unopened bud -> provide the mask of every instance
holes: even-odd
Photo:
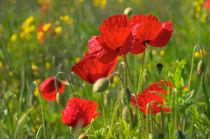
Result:
[[[106,78],[102,78],[98,80],[97,80],[93,86],[93,92],[102,92],[106,90],[109,86],[109,80]]]
[[[57,92],[56,96],[56,100],[58,104],[60,104],[64,109],[66,105],[65,101],[65,98],[63,94],[58,92]]]
[[[200,75],[205,72],[205,62],[202,60],[200,60],[197,67],[197,73]]]
[[[130,16],[132,12],[132,8],[131,7],[127,7],[124,11],[124,14],[128,16]]]
[[[161,63],[158,63],[156,66],[158,70],[159,74],[161,74],[163,66]]]
[[[77,138],[80,139],[88,139],[87,133],[83,133]]]
[[[124,89],[121,90],[121,96],[120,100],[121,98],[121,103],[125,105],[127,105],[127,96],[128,98],[128,102],[132,101],[131,100],[131,93],[129,89],[127,87],[126,91],[126,93]]]

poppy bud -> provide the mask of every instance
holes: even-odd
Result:
[[[132,8],[131,7],[127,7],[124,11],[124,14],[128,16],[130,16],[132,12]]]
[[[160,63],[158,63],[156,66],[158,70],[158,71],[160,75],[163,67],[164,66]]]
[[[202,60],[200,60],[197,67],[197,73],[200,75],[205,72],[205,62]]]
[[[121,91],[121,96],[120,100],[121,98],[121,103],[125,105],[127,105],[127,98],[128,95],[128,100],[130,103],[131,97],[131,93],[129,89],[127,88],[125,93],[125,91],[123,88]],[[126,97],[126,92],[127,94],[127,95]]]
[[[129,110],[128,106],[126,106],[123,108],[122,115],[122,119],[124,119],[128,124],[129,122]],[[133,114],[131,108],[130,111],[130,112],[133,120]]]
[[[88,139],[87,133],[83,133],[77,138],[80,139]]]
[[[56,100],[58,104],[60,104],[64,109],[66,105],[65,101],[65,99],[64,95],[58,92],[57,92],[56,96]]]
[[[102,92],[106,90],[109,86],[109,80],[106,78],[102,78],[100,79],[99,79],[94,83],[93,88],[93,92],[96,92],[94,93],[98,92]]]

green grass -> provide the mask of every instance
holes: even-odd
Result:
[[[210,28],[209,24],[210,12],[200,4],[201,11],[199,13],[193,3],[197,0],[158,0],[130,0],[132,1],[123,0],[121,4],[118,0],[107,0],[105,7],[98,7],[93,5],[93,0],[84,0],[84,2],[79,2],[79,0],[51,0],[51,8],[43,14],[40,10],[41,5],[34,0],[5,0],[0,2],[0,138],[44,138],[43,128],[46,133],[46,138],[78,138],[78,136],[88,130],[88,134],[89,138],[144,138],[148,137],[159,138],[163,135],[167,138],[181,138],[181,134],[186,138],[208,138],[210,130],[209,86],[210,70],[209,64]],[[134,85],[133,87],[128,76],[128,87],[132,93],[138,93],[139,75],[142,71],[142,82],[140,83],[144,89],[154,82],[161,80],[170,80],[176,89],[168,98],[172,111],[168,113],[147,115],[144,114],[131,105],[129,105],[137,119],[134,123],[126,121],[122,119],[122,110],[124,106],[121,102],[119,97],[122,87],[120,82],[111,83],[110,87],[102,94],[92,92],[92,85],[85,82],[71,71],[71,68],[76,62],[87,50],[87,42],[91,36],[100,35],[98,28],[107,17],[117,14],[123,14],[125,7],[132,7],[133,11],[132,15],[141,14],[152,14],[158,17],[161,22],[171,20],[174,27],[173,35],[169,43],[165,47],[159,48],[148,46],[145,53],[144,70],[141,70],[142,64],[142,54],[138,55],[127,54],[126,56]],[[66,98],[70,98],[74,92],[83,99],[93,100],[99,104],[98,111],[103,112],[93,120],[91,124],[84,128],[79,130],[75,130],[60,122],[62,108],[55,102],[48,102],[38,96],[34,96],[35,86],[32,82],[38,79],[42,81],[48,77],[54,76],[61,71],[66,73],[72,85],[66,87],[64,94]],[[62,26],[62,32],[58,33],[54,36],[48,33],[42,45],[37,41],[37,28],[42,23],[50,23],[54,27]],[[195,49],[195,53],[200,51],[201,47],[208,53],[202,58],[205,62],[205,73],[199,76],[196,72],[197,66],[202,57],[195,57],[192,64],[193,50],[195,45],[201,46]],[[32,31],[29,39],[20,37],[22,23],[30,16],[34,16],[34,21],[30,24],[35,26],[36,30]],[[73,21],[70,25],[60,20],[60,16],[68,15]],[[163,63],[163,69],[160,77],[156,67],[158,63]],[[116,67],[115,71],[118,71],[123,78],[123,68]],[[187,91],[183,91],[182,88],[189,83],[190,79],[191,84]],[[11,36],[16,32],[18,36],[15,41],[11,41]],[[101,95],[103,95],[105,104],[101,102]],[[32,65],[36,65],[38,69],[32,69]],[[42,109],[45,123],[42,122]],[[50,63],[50,68],[46,67],[46,63]],[[65,79],[64,74],[58,77]],[[206,19],[202,16],[207,13]],[[60,24],[56,25],[57,20]],[[166,88],[170,92],[170,88]]]

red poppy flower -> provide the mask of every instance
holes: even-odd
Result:
[[[206,1],[203,6],[207,9],[210,9],[210,0],[206,0]]]
[[[129,20],[129,25],[131,28],[134,39],[133,45],[131,49],[131,53],[136,54],[138,54],[145,51],[146,45],[147,42],[150,46],[161,47],[167,44],[169,41],[171,37],[173,30],[173,26],[171,21],[168,21],[163,23],[159,22],[157,18],[155,16],[149,15],[146,16],[142,15],[137,15],[132,17]]]
[[[121,56],[126,54],[130,51],[132,44],[132,34],[129,26],[128,25],[128,20],[126,15],[115,15],[106,19],[103,23],[99,29],[101,31],[101,35],[93,39],[92,37],[90,41],[95,41],[95,45],[96,44],[100,45],[100,51],[103,47],[102,53],[100,53],[99,58],[100,56],[99,60],[104,63],[107,63],[114,59],[113,57],[115,57],[119,55]],[[88,46],[90,47],[94,44],[92,43]],[[104,51],[107,51],[105,54]],[[100,58],[103,57],[102,59]]]
[[[86,54],[79,62],[72,67],[72,71],[82,78],[84,80],[88,82],[93,84],[93,83],[99,79],[104,77],[108,77],[114,69],[117,63],[117,58],[116,58],[112,61],[108,63],[102,63],[97,59],[93,56],[90,56]]]
[[[85,100],[80,98],[72,97],[68,102],[66,107],[62,112],[62,116],[64,117],[60,120],[69,126],[71,126],[77,129],[80,128],[82,128],[88,125],[92,120],[93,119],[100,114],[100,112],[96,112],[98,104],[96,102],[89,100]]]
[[[48,78],[39,85],[39,89],[42,96],[45,100],[50,101],[54,101],[56,100],[56,96],[57,92],[55,86],[55,77],[50,77]],[[65,88],[65,84],[59,81],[57,81],[58,91],[61,93],[63,93]]]
[[[164,102],[165,98],[164,98],[157,94],[157,93],[161,94],[165,94],[168,95],[168,93],[164,89],[159,86],[159,84],[161,84],[166,87],[166,83],[165,85],[164,81],[161,81],[154,83],[147,88],[143,90],[144,91],[140,94],[137,94],[135,98],[135,96],[132,96],[131,101],[131,103],[135,105],[135,106],[140,108],[140,110],[144,113],[146,113],[147,109],[147,104],[151,102],[152,101],[154,101],[162,105],[164,105]],[[152,103],[151,105],[152,109],[152,113],[157,113],[161,112],[161,110],[157,103]],[[171,111],[171,109],[169,108],[163,108],[161,109],[165,112]],[[172,89],[173,87],[169,81],[167,83]],[[136,103],[136,98],[137,96],[138,103]],[[151,111],[149,107],[149,109],[149,114]],[[138,104],[139,102],[139,106]]]

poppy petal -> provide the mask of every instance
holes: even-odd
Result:
[[[171,37],[173,30],[173,25],[171,21],[166,21],[168,22],[163,23],[159,32],[154,39],[153,39],[149,41],[148,42],[149,45],[157,47],[161,47],[166,45],[169,41]]]
[[[112,16],[103,21],[103,22],[99,29],[101,32],[102,33],[111,32],[113,30],[120,28],[126,28],[128,23],[128,19],[126,15],[116,15]]]
[[[42,96],[45,100],[50,101],[54,101],[56,100],[56,96],[57,92],[55,86],[55,77],[51,77],[49,78],[48,78],[39,85],[39,89]],[[61,93],[63,93],[65,88],[65,84],[59,81],[57,81],[58,91]]]
[[[147,106],[150,102],[154,101],[164,106],[164,100],[166,99],[156,93],[163,94],[169,95],[168,94],[163,88],[162,88],[158,85],[160,84],[166,87],[166,85],[164,81],[160,81],[155,83],[154,83],[145,89],[143,91],[141,94],[137,94],[135,98],[135,96],[132,96],[131,101],[131,103],[135,105],[137,107],[144,113],[148,112],[147,111]],[[159,106],[158,104],[154,103],[151,104],[152,109],[152,113],[157,113],[161,112],[161,109]],[[165,106],[162,110],[165,112],[171,111],[171,109],[169,108],[165,108]],[[170,82],[168,80],[167,85],[171,87],[172,86]],[[137,96],[138,103],[136,102],[136,98]],[[149,110],[149,114],[151,112],[150,108]]]
[[[139,54],[145,51],[146,47],[146,44],[141,42],[142,41],[135,40],[132,45],[132,47],[130,51],[132,54]]]
[[[85,100],[80,98],[72,97],[68,102],[67,106],[66,107],[62,112],[62,121],[69,126],[71,126],[78,129],[86,126],[89,124],[90,124],[91,120],[95,118],[99,113],[96,112],[98,105],[98,104],[93,101],[89,100]]]
[[[113,60],[117,57],[117,52],[115,51],[110,50],[108,51],[102,47],[101,43],[99,42],[100,36],[92,36],[90,40],[88,42],[88,53],[87,51],[86,55],[93,56],[99,60],[100,62],[104,63],[108,63]]]
[[[108,77],[115,68],[115,67],[117,63],[117,58],[116,58],[112,61],[108,63],[102,63],[97,59],[95,57],[85,56],[76,64],[72,67],[72,71],[82,78],[84,80],[92,84],[99,79],[103,77]]]
[[[114,51],[118,52],[118,55],[124,55],[128,53],[130,51],[132,42],[132,36],[131,32],[129,28],[121,28],[119,29],[113,30],[110,32],[106,32],[108,33],[101,34],[101,41],[100,41],[102,45],[106,50],[107,48],[107,51],[110,51],[110,48],[113,52]]]

